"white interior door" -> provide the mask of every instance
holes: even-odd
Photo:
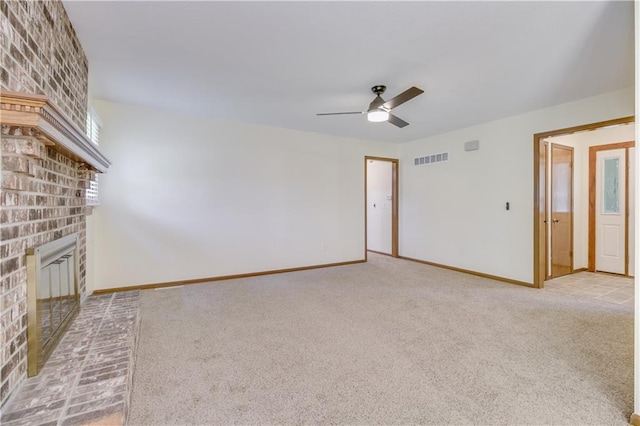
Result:
[[[635,174],[636,176],[635,167],[635,147],[629,148],[628,162],[629,160],[628,169],[628,182],[629,186],[628,191],[628,204],[629,202],[628,211],[628,240],[629,260],[628,275],[635,276]]]
[[[596,248],[595,270],[600,271],[621,274],[625,274],[625,236],[626,230],[625,221],[626,209],[625,200],[626,196],[625,177],[626,172],[625,149],[597,151],[596,164]]]

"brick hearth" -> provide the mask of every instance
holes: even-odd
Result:
[[[128,411],[139,323],[139,295],[137,291],[88,297],[79,314],[39,375],[28,379],[6,406],[0,422],[3,426],[32,425],[121,424],[125,424]]]

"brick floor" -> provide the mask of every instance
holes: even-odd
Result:
[[[0,422],[3,426],[36,425],[126,424],[130,398],[138,331],[140,322],[139,307],[139,291],[133,291],[87,297],[79,313],[39,374],[26,380],[18,391],[3,408]]]

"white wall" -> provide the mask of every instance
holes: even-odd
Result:
[[[589,147],[594,146],[614,143],[635,141],[635,123],[631,124],[565,135],[548,138],[548,142],[574,147],[574,202],[573,206],[574,214],[574,269],[586,268],[588,264],[588,250],[589,182]]]
[[[100,178],[100,206],[94,212],[95,257],[94,289],[111,288],[358,260],[364,259],[364,155],[394,157],[398,147],[394,145],[222,121],[97,100],[92,104],[104,122],[100,148],[113,163],[107,174]]]
[[[95,288],[95,237],[94,214],[86,216],[86,261],[85,272],[86,276],[85,281],[86,291],[86,295],[92,294]]]
[[[634,110],[634,90],[628,89],[487,123],[403,144],[399,146],[190,116],[97,100],[94,106],[104,122],[101,149],[114,164],[101,180],[101,206],[94,211],[95,258],[94,289],[101,289],[356,260],[364,257],[364,155],[400,157],[400,255],[523,281],[533,281],[533,133],[632,115]],[[428,166],[413,166],[413,157],[449,151],[449,161]],[[478,138],[480,150],[464,153],[463,143]],[[505,202],[510,202],[511,210],[505,211]]]
[[[392,254],[392,198],[392,162],[386,161],[368,160],[367,167],[367,249],[383,253]]]
[[[634,88],[628,89],[536,111],[406,143],[400,146],[401,175],[400,180],[400,255],[531,283],[533,279],[533,134],[542,132],[632,115],[634,111]],[[413,158],[445,151],[450,152],[449,161],[429,166],[413,166]],[[471,140],[480,140],[479,151],[464,152],[463,144]],[[505,210],[505,202],[510,202],[510,211]]]

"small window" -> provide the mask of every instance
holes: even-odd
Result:
[[[95,145],[99,145],[99,139],[100,131],[102,127],[102,121],[97,115],[92,107],[87,108],[86,125],[86,135]]]
[[[102,127],[102,121],[91,106],[87,109],[86,124],[86,135],[95,145],[99,144],[100,131]],[[98,175],[96,174],[93,180],[90,181],[90,185],[85,194],[86,204],[89,206],[94,206],[99,205],[98,179]]]
[[[86,190],[85,194],[86,206],[96,206],[100,204],[98,196],[98,175],[96,174],[93,180],[90,181],[90,187]]]
[[[604,159],[603,200],[603,214],[620,214],[620,202],[619,179],[619,158],[615,157]]]

